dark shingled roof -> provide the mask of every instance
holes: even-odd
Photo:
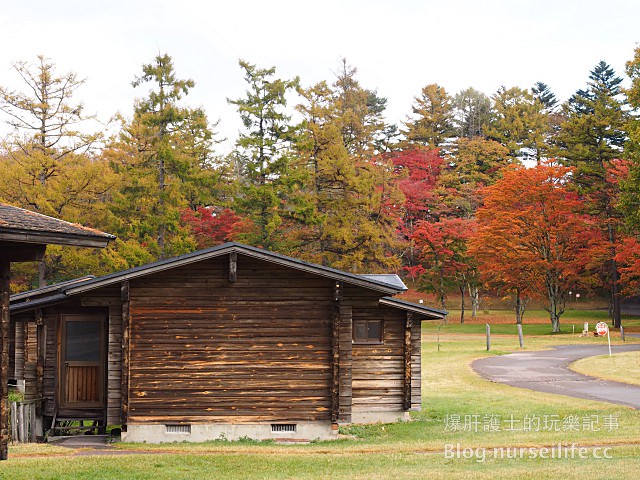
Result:
[[[397,275],[388,274],[378,275],[358,275],[311,263],[259,248],[232,242],[221,245],[126,270],[95,278],[89,277],[22,293],[11,296],[11,311],[15,313],[61,302],[74,295],[163,271],[231,253],[236,253],[314,274],[388,294],[396,294],[406,290],[406,287]],[[414,312],[420,315],[420,319],[442,319],[446,312],[385,296],[379,302],[390,307]]]
[[[0,241],[20,243],[53,244],[87,246],[106,246],[109,241],[114,240],[115,236],[91,228],[68,222],[0,202]]]

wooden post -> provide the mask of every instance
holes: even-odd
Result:
[[[0,329],[0,460],[7,460],[8,456],[8,448],[9,432],[8,419],[9,415],[8,408],[8,379],[9,355],[10,293],[10,261],[2,259],[0,262],[0,302],[1,306]]]
[[[232,251],[229,255],[229,282],[233,283],[236,282],[237,278],[237,253]]]
[[[36,365],[36,394],[37,402],[36,407],[37,415],[42,416],[42,400],[44,396],[44,369],[46,350],[46,331],[45,329],[43,313],[41,309],[37,309],[35,313],[36,321],[36,346],[37,350]]]
[[[624,342],[625,342],[625,337],[624,328],[621,324],[620,329],[621,340]]]
[[[340,310],[340,306],[342,298],[342,286],[341,282],[336,282],[334,290],[334,308],[332,322],[332,355],[331,359],[332,363],[331,404],[331,424],[337,424],[339,417],[339,407],[340,393],[339,388],[340,378],[340,370],[339,366],[340,360]]]
[[[412,349],[412,342],[411,331],[413,327],[414,320],[412,312],[407,312],[404,333],[404,370],[403,393],[403,406],[404,410],[410,410],[411,406],[411,391],[412,383],[411,385],[412,377],[411,365]]]
[[[128,280],[121,283],[122,320],[122,334],[121,387],[121,427],[123,432],[127,432],[128,405],[129,393],[129,356],[130,334],[130,288]]]
[[[490,349],[490,325],[488,324],[486,324],[486,350],[489,351]]]

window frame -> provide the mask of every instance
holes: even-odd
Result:
[[[380,345],[384,344],[384,320],[380,319],[354,319],[352,327],[352,343],[360,345]],[[376,337],[370,337],[369,335],[370,331],[369,326],[370,323],[379,323],[379,330],[380,334]],[[367,337],[361,337],[357,336],[358,327],[357,329],[356,325],[358,324],[364,324],[367,332]]]

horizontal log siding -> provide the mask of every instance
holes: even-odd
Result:
[[[112,425],[118,425],[121,421],[121,384],[122,362],[122,311],[119,303],[109,307],[108,343],[107,364],[107,424]],[[119,296],[119,288],[117,293]]]
[[[234,282],[229,282],[229,260],[227,256],[213,259],[144,278],[130,282],[131,323],[129,422],[243,422],[266,421],[278,422],[330,420],[330,411],[332,282],[323,278],[238,255],[237,276]]]
[[[57,371],[58,353],[57,355],[58,343],[57,333],[58,323],[58,315],[57,310],[52,309],[44,310],[45,340],[46,338],[43,389],[44,399],[44,415],[53,417],[55,413],[56,405]]]
[[[399,411],[403,409],[404,349],[404,329],[406,313],[400,310],[381,307],[379,303],[380,294],[353,287],[345,288],[345,303],[352,305],[352,313],[354,321],[361,319],[384,319],[384,343],[377,345],[353,344],[352,353],[353,360],[352,371],[353,412]]]
[[[421,384],[422,386],[421,377],[421,322],[419,321],[419,317],[416,316],[413,323],[413,327],[411,333],[412,352],[411,367],[411,410],[421,410]]]
[[[44,309],[44,323],[46,330],[46,341],[44,375],[44,394],[45,404],[44,415],[53,416],[56,408],[57,370],[59,349],[60,345],[58,337],[59,323],[63,313],[79,314],[86,309],[91,315],[102,309],[109,315],[107,356],[107,424],[116,425],[120,424],[121,323],[119,287],[109,287],[87,293],[61,305]],[[95,408],[90,413],[95,416]],[[81,416],[81,412],[77,414]]]

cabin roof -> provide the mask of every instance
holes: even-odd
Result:
[[[105,247],[115,236],[97,230],[44,215],[4,203],[0,203],[0,242],[7,242],[13,244],[25,243],[34,244],[51,244],[96,247]]]
[[[125,281],[187,265],[208,259],[232,253],[236,253],[310,273],[380,292],[386,295],[393,295],[408,289],[397,275],[359,275],[303,261],[287,256],[251,246],[230,242],[211,248],[194,252],[173,258],[167,259],[100,277],[88,277],[14,295],[11,298],[11,311],[16,312],[62,301],[68,297]]]
[[[392,297],[384,297],[378,302],[383,305],[404,310],[418,314],[429,320],[436,320],[443,319],[448,313],[447,311],[433,308]]]

